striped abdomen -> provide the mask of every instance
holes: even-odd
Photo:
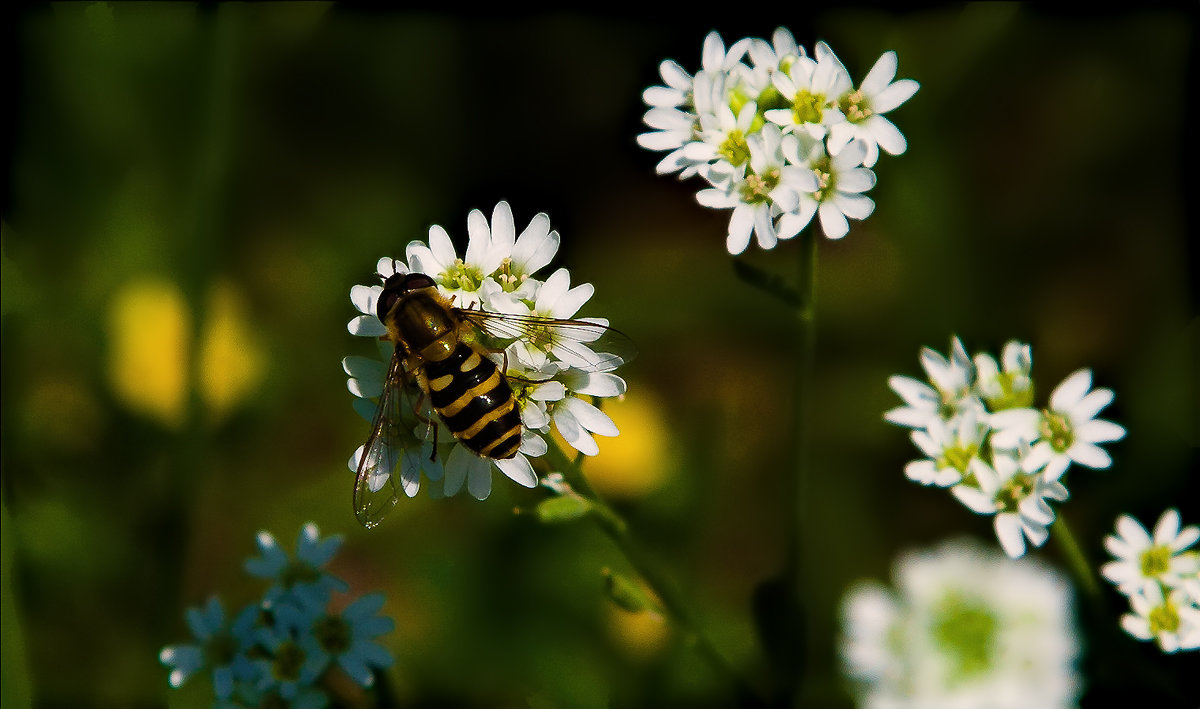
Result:
[[[423,366],[432,406],[452,432],[466,447],[480,456],[499,459],[513,458],[520,446],[522,429],[520,415],[509,384],[494,362],[461,341],[448,357],[437,361],[426,360]]]

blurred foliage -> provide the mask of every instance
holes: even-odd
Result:
[[[974,352],[1017,338],[1033,343],[1035,380],[1048,388],[1085,365],[1118,396],[1107,414],[1129,429],[1110,471],[1070,473],[1072,500],[1061,508],[1094,564],[1106,559],[1101,540],[1120,511],[1151,521],[1170,504],[1200,523],[1200,506],[1182,493],[1198,471],[1197,347],[1194,182],[1195,7],[1079,13],[1012,4],[928,5],[902,12],[863,6],[815,12],[809,5],[738,23],[698,16],[495,13],[469,20],[434,12],[391,12],[328,4],[79,4],[29,5],[6,16],[7,73],[16,99],[5,136],[10,171],[3,206],[3,276],[4,706],[19,705],[25,664],[34,701],[75,705],[200,702],[203,692],[169,692],[157,650],[183,635],[182,610],[217,592],[235,606],[254,595],[238,571],[258,528],[287,531],[310,519],[348,539],[334,569],[357,593],[387,592],[396,694],[402,702],[596,707],[730,699],[729,690],[662,624],[612,608],[601,569],[631,576],[614,546],[589,524],[540,525],[532,511],[545,494],[498,481],[491,499],[409,500],[371,533],[354,524],[346,459],[367,433],[345,390],[340,358],[373,349],[347,334],[350,285],[371,282],[375,262],[440,223],[464,246],[467,211],[509,199],[520,227],[542,210],[564,237],[557,263],[598,288],[584,315],[604,315],[634,338],[642,355],[628,370],[629,399],[610,411],[624,432],[584,468],[672,572],[728,660],[762,683],[749,609],[755,587],[782,568],[791,441],[794,341],[790,311],[737,280],[723,247],[728,215],[695,205],[696,184],[653,175],[658,156],[638,149],[643,88],[659,82],[657,63],[667,57],[696,70],[704,34],[715,27],[728,41],[788,26],[804,46],[826,39],[858,79],[887,48],[922,90],[893,117],[909,140],[908,154],[879,163],[876,212],[841,241],[818,244],[817,343],[809,545],[821,568],[810,582],[806,697],[823,706],[849,704],[834,667],[835,603],[850,581],[885,577],[898,550],[966,532],[991,540],[990,520],[969,514],[948,495],[908,483],[901,469],[914,452],[904,431],[882,424],[889,373],[917,374],[921,345],[944,351],[953,332]],[[1112,668],[1140,662],[1181,676],[1186,657],[1164,657],[1116,632],[1116,593],[1106,615],[1087,616],[1091,651],[1084,664],[1094,692],[1143,697]],[[790,274],[798,244],[745,257],[760,268]],[[1053,542],[1037,554],[1059,562]]]

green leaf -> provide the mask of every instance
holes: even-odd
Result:
[[[565,495],[545,499],[536,506],[536,513],[539,520],[546,523],[556,523],[569,522],[584,517],[593,510],[590,501],[576,495]]]
[[[606,590],[611,600],[619,607],[632,613],[647,611],[659,613],[658,605],[650,595],[638,584],[623,575],[605,569],[601,572],[604,575]]]

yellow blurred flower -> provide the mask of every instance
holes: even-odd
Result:
[[[191,361],[192,315],[178,286],[167,280],[149,277],[128,282],[116,293],[109,308],[108,329],[110,345],[109,376],[114,392],[130,408],[171,427],[183,425],[190,391],[189,372]],[[220,419],[254,390],[261,378],[263,367],[263,353],[246,319],[241,297],[232,284],[220,282],[210,290],[206,323],[201,333],[197,380],[201,399],[205,405],[210,421]]]
[[[663,424],[663,410],[660,402],[639,386],[637,394],[621,400],[605,400],[604,412],[610,416],[621,432],[617,437],[596,437],[599,448],[599,454],[586,460],[584,472],[591,484],[600,495],[611,497],[634,497],[644,495],[659,488],[665,481],[669,472],[665,448],[667,437]]]
[[[239,402],[251,394],[261,379],[264,364],[262,351],[255,338],[245,314],[244,301],[233,285],[227,282],[219,282],[210,291],[207,323],[202,334],[199,365],[200,393],[213,419],[221,419]]]
[[[630,655],[644,659],[654,656],[662,650],[668,637],[669,631],[667,624],[659,614],[649,611],[632,612],[619,608],[613,604],[608,604],[607,629],[611,638]]]
[[[179,288],[169,281],[148,278],[126,283],[117,293],[110,304],[108,323],[110,347],[109,376],[114,392],[129,408],[152,417],[171,427],[178,427],[183,421],[187,401],[188,349],[191,327],[191,317]]]

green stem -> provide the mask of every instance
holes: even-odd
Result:
[[[1051,532],[1059,544],[1068,563],[1080,586],[1093,601],[1100,601],[1101,593],[1097,578],[1070,529],[1063,515],[1059,512],[1051,527]]]
[[[575,492],[588,500],[592,508],[592,517],[604,533],[616,544],[631,566],[658,598],[667,617],[681,634],[687,644],[695,649],[699,655],[734,686],[741,700],[746,703],[762,704],[758,694],[733,668],[698,627],[672,580],[652,556],[633,537],[625,520],[614,510],[597,496],[581,471],[582,455],[572,462],[556,441],[550,439],[547,459],[562,475]]]

